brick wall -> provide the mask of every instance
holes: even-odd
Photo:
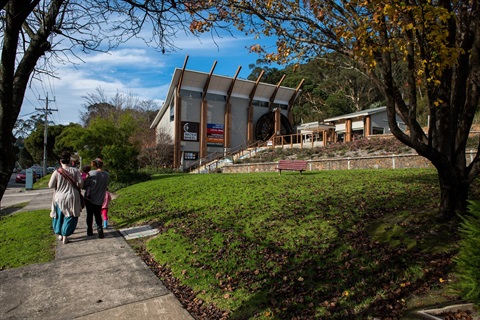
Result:
[[[309,160],[306,171],[325,170],[343,170],[366,169],[390,169],[413,168],[429,168],[433,167],[427,159],[416,154],[406,154],[402,155],[392,155],[350,158],[337,158],[313,160]],[[276,162],[270,162],[266,163],[255,163],[226,165],[222,169],[222,173],[242,173],[265,172],[275,172],[277,164]],[[472,151],[467,153],[467,163],[470,163],[473,158],[475,153]]]

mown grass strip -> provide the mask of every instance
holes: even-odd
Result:
[[[19,212],[1,217],[0,222],[0,270],[25,266],[31,264],[48,262],[54,260],[55,254],[55,239],[52,235],[51,220],[48,210],[37,210],[39,211]]]

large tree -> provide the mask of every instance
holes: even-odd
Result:
[[[35,163],[41,163],[45,156],[47,161],[47,167],[58,163],[59,156],[63,150],[54,150],[55,143],[56,137],[60,135],[63,130],[69,126],[61,125],[52,125],[48,126],[47,135],[47,140],[46,149],[45,147],[44,132],[45,134],[44,126],[42,125],[33,130],[28,137],[24,140],[25,147],[32,157]],[[44,155],[44,151],[46,151],[46,155]]]
[[[138,167],[138,157],[141,147],[141,143],[137,140],[131,138],[138,129],[137,123],[133,117],[129,113],[124,113],[116,117],[111,116],[108,118],[97,117],[90,121],[89,126],[85,128],[79,125],[72,125],[66,128],[62,132],[56,139],[56,147],[61,146],[68,146],[77,151],[82,158],[83,165],[89,165],[90,161],[98,157],[103,159],[107,167],[115,180],[127,173],[135,172]]]
[[[367,75],[384,92],[387,108],[389,125],[394,136],[426,158],[434,165],[438,172],[441,191],[440,215],[447,220],[460,212],[465,212],[469,187],[480,171],[480,153],[476,155],[471,163],[467,163],[465,147],[474,116],[479,105],[480,65],[480,0],[308,0],[304,1],[288,0],[269,1],[257,0],[222,0],[214,1],[195,1],[190,8],[197,11],[201,8],[207,17],[232,22],[246,32],[256,33],[259,37],[274,35],[278,37],[276,49],[270,50],[255,44],[251,50],[264,54],[266,59],[283,63],[298,59],[325,56],[334,51],[350,59],[352,67]],[[427,94],[430,125],[425,131],[418,120],[419,106],[418,94],[423,91]],[[209,29],[211,24],[200,20],[196,25],[199,33]],[[408,132],[401,131],[396,120],[397,113],[408,127]]]
[[[185,14],[185,6],[179,1],[93,0],[1,0],[0,4],[0,35],[1,39],[0,84],[0,149],[2,153],[0,160],[0,200],[4,193],[16,160],[15,154],[13,130],[21,108],[28,82],[36,72],[48,73],[52,70],[38,68],[37,63],[41,57],[46,57],[46,61],[68,61],[70,57],[81,51],[107,51],[132,37],[139,36],[148,44],[158,48],[162,52],[174,48],[173,40],[177,32],[189,32],[190,14]],[[148,29],[152,34],[141,33]]]

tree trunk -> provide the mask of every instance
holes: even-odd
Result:
[[[13,171],[16,159],[16,156],[14,148],[14,137],[11,132],[6,132],[4,131],[8,131],[8,127],[2,125],[0,129],[2,132],[0,132],[0,148],[2,151],[2,155],[0,158],[0,201],[2,199]]]
[[[467,210],[467,204],[469,185],[467,181],[466,176],[456,170],[454,166],[449,166],[442,169],[437,168],[439,176],[439,182],[441,195],[440,202],[440,215],[439,217],[441,221],[449,221],[457,218],[459,214],[464,214]]]

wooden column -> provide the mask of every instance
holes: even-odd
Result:
[[[247,111],[247,142],[249,143],[253,141],[254,139],[253,117],[253,106],[251,102],[250,101]]]
[[[281,134],[281,110],[280,108],[276,108],[275,111],[275,118],[274,131],[275,129],[274,135],[276,136]]]
[[[323,146],[325,147],[327,144],[328,135],[327,134],[327,130],[324,130],[322,133]]]
[[[231,127],[230,129],[231,123],[231,104],[227,103],[225,106],[224,126],[224,148],[230,148],[231,142],[231,132],[230,134]]]
[[[345,137],[344,142],[351,142],[352,140],[352,120],[350,119],[346,119],[345,126]]]
[[[367,137],[371,135],[371,116],[366,116],[364,120],[364,136]]]
[[[174,140],[174,157],[173,164],[174,168],[180,168],[181,162],[182,151],[181,144],[182,137],[181,136],[181,116],[182,112],[181,111],[182,101],[180,96],[180,92],[186,67],[188,60],[188,54],[185,59],[177,86],[175,90],[174,105],[174,131],[175,135]]]
[[[180,95],[177,93],[174,98],[174,135],[175,133],[174,140],[174,157],[173,164],[174,168],[179,168],[181,164],[181,152],[182,154],[181,145],[181,139],[182,141],[181,132],[181,104],[182,104]],[[178,92],[178,86],[177,89]]]
[[[200,143],[199,150],[199,155],[200,159],[206,157],[207,153],[206,147],[207,125],[207,118],[208,102],[204,99],[201,104],[200,117],[200,130],[199,145]]]

